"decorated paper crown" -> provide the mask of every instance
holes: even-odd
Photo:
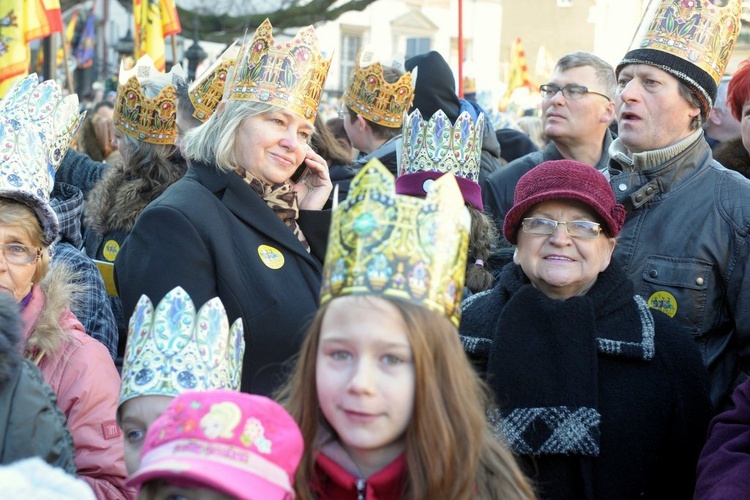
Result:
[[[289,110],[313,123],[316,115],[319,101],[331,61],[319,51],[317,35],[312,25],[301,29],[294,38],[288,41],[275,41],[273,37],[273,27],[267,18],[257,29],[251,41],[243,45],[237,58],[237,64],[229,79],[225,89],[225,99],[234,100],[246,100],[271,104]]]
[[[651,0],[632,41],[629,51],[618,65],[617,72],[625,65],[642,63],[654,65],[674,75],[691,87],[702,102],[702,111],[707,114],[716,97],[717,87],[732,54],[740,30],[741,0],[728,0],[725,6],[716,5],[716,0]]]
[[[78,98],[75,94],[65,97],[55,81],[50,80],[40,83],[36,73],[16,81],[0,103],[0,197],[14,199],[31,207],[39,219],[42,227],[44,244],[49,246],[55,239],[58,232],[58,219],[49,204],[50,194],[54,185],[55,172],[67,151],[85,114],[79,114]]]
[[[214,112],[222,98],[224,91],[229,70],[233,67],[236,61],[240,48],[235,42],[228,48],[224,52],[212,65],[212,66],[191,84],[188,91],[190,100],[195,109],[193,116],[204,123]]]
[[[396,181],[396,193],[414,196],[425,196],[434,180],[447,172],[451,172],[455,175],[465,201],[481,211],[482,207],[481,188],[478,183],[481,160],[482,140],[484,129],[484,114],[480,113],[476,121],[465,111],[461,113],[453,125],[444,112],[440,109],[426,122],[422,117],[421,112],[417,109],[404,120],[402,139],[403,145],[399,175]]]
[[[144,55],[139,59],[134,67],[128,70],[121,64],[114,114],[114,124],[122,132],[138,140],[154,144],[173,145],[177,137],[176,116],[176,91],[173,84],[176,77],[186,78],[185,74],[180,65],[175,65],[169,73],[163,73],[157,70],[150,56]],[[146,81],[163,88],[152,99],[144,94],[142,86]]]
[[[230,328],[225,310],[219,298],[214,298],[204,304],[197,312],[191,299],[182,287],[176,287],[163,298],[155,309],[147,296],[142,295],[130,320],[128,337],[122,372],[122,381],[119,404],[138,396],[151,395],[174,396],[188,390],[202,390],[223,388],[239,390],[242,365],[245,347],[242,320],[238,319]]]
[[[333,210],[332,223],[324,266],[321,305],[337,297],[351,295],[374,295],[413,302],[445,316],[457,326],[460,320],[460,306],[465,276],[470,218],[453,175],[449,173],[439,178],[425,198],[395,195],[393,176],[377,159],[373,159],[354,177],[346,200]]]
[[[414,98],[414,86],[416,79],[416,73],[406,72],[394,83],[388,83],[383,76],[383,66],[376,58],[374,52],[367,50],[362,50],[355,63],[349,84],[343,95],[344,103],[358,114],[371,121],[380,125],[391,128],[400,128],[403,122],[404,114],[408,112]],[[403,58],[395,59],[388,65],[403,70]]]

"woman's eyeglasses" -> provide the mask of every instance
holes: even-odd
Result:
[[[9,244],[0,244],[0,248],[6,261],[11,264],[18,265],[30,265],[35,263],[40,258],[42,250],[39,248],[29,246],[15,243]]]
[[[535,235],[552,235],[556,230],[559,224],[564,225],[568,234],[572,237],[584,239],[593,239],[598,237],[601,233],[602,229],[601,224],[595,222],[582,220],[578,221],[560,221],[544,218],[524,218],[522,222],[522,229],[524,233]]]

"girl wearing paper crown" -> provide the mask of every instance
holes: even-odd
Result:
[[[403,145],[399,175],[396,181],[396,193],[424,198],[436,180],[447,172],[453,172],[471,218],[466,275],[466,296],[486,290],[492,286],[493,278],[487,266],[493,242],[498,238],[494,223],[483,213],[482,195],[479,180],[485,117],[484,113],[479,113],[476,119],[464,110],[453,124],[443,111],[439,109],[428,121],[423,118],[418,108],[404,119],[403,130]]]
[[[155,307],[147,295],[141,297],[130,320],[128,338],[122,372],[122,380],[117,417],[124,436],[126,462],[128,473],[132,475],[138,468],[145,433],[151,423],[161,414],[172,399],[181,393],[192,390],[230,389],[239,390],[243,356],[245,349],[241,319],[236,320],[230,328],[223,305],[218,298],[213,298],[196,311],[193,301],[181,287],[175,287]]]
[[[115,270],[125,311],[131,312],[141,294],[158,298],[179,284],[188,292],[197,306],[219,296],[231,320],[242,318],[247,348],[242,371],[242,390],[267,395],[283,381],[284,364],[298,351],[304,329],[316,310],[329,215],[321,210],[332,188],[326,162],[309,147],[318,103],[330,62],[319,52],[314,28],[303,28],[293,39],[284,42],[274,41],[271,24],[266,20],[241,50],[219,107],[204,124],[186,133],[185,150],[190,163],[187,174],[144,210],[117,258]],[[290,179],[301,164],[307,169],[296,183]]]
[[[125,474],[122,439],[115,418],[120,379],[111,357],[104,345],[87,335],[69,307],[74,295],[71,272],[58,263],[51,269],[49,248],[58,234],[58,220],[49,203],[56,168],[76,133],[80,120],[76,95],[62,98],[62,92],[54,81],[39,82],[35,74],[17,81],[0,103],[0,255],[0,290],[13,296],[21,309],[24,355],[38,366],[44,379],[56,393],[58,405],[65,415],[75,443],[77,473],[90,485],[99,498],[128,498],[131,492],[124,486]]]
[[[349,197],[334,211],[326,258],[320,308],[310,328],[294,371],[280,398],[300,425],[306,447],[295,482],[299,499],[399,499],[533,498],[532,492],[507,450],[491,432],[485,417],[486,393],[463,353],[456,330],[459,323],[470,219],[452,173],[437,180],[425,199],[394,195],[394,179],[380,161],[372,160],[352,181]]]

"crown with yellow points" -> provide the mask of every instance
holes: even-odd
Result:
[[[169,145],[174,143],[177,137],[176,116],[176,91],[174,85],[175,78],[185,78],[185,74],[180,65],[175,65],[169,73],[164,73],[157,70],[150,56],[144,54],[131,69],[125,69],[124,63],[121,64],[114,114],[114,124],[120,131],[138,140],[154,144]],[[141,86],[147,83],[161,89],[155,97],[147,97]]]
[[[738,0],[727,0],[723,6],[712,0],[651,0],[643,15],[628,52],[617,68],[617,74],[626,64],[651,64],[674,75],[688,85],[702,102],[702,111],[706,116],[716,97],[717,87],[734,49],[741,25],[742,2]]]
[[[445,316],[457,327],[460,321],[460,304],[464,286],[470,224],[470,218],[454,176],[449,173],[437,179],[425,199],[395,194],[393,175],[376,159],[372,159],[352,180],[347,199],[333,210],[332,223],[325,260],[320,301],[324,304],[334,298],[349,295],[374,295],[416,303]]]
[[[40,83],[37,74],[31,74],[16,81],[0,102],[0,197],[14,199],[30,207],[39,219],[42,230],[42,238],[45,245],[52,244],[58,233],[58,219],[49,202],[54,183],[55,173],[75,136],[85,113],[79,115],[79,103],[76,95],[64,96],[62,90],[54,80],[48,80]]]
[[[410,109],[414,96],[415,75],[409,72],[403,73],[396,82],[388,83],[383,74],[383,66],[373,51],[363,50],[359,54],[352,72],[349,84],[343,95],[343,101],[350,108],[370,121],[389,128],[401,128],[404,116]],[[398,70],[403,70],[404,64],[402,58],[397,57],[387,65]]]
[[[174,396],[188,390],[208,390],[221,388],[239,390],[245,345],[241,318],[237,319],[230,328],[225,310],[219,298],[214,298],[204,304],[197,312],[189,295],[180,287],[176,287],[163,298],[155,309],[150,299],[142,295],[130,320],[127,343],[122,372],[122,380],[119,404],[138,396],[151,395]]]
[[[271,104],[288,110],[306,119],[310,122],[314,121],[325,80],[330,66],[331,60],[320,52],[316,33],[313,26],[302,28],[295,37],[287,41],[275,41],[273,35],[273,27],[267,18],[257,29],[251,41],[243,45],[237,58],[237,64],[229,79],[225,89],[225,100],[246,100]]]
[[[195,109],[192,116],[204,123],[214,112],[222,98],[224,91],[229,70],[233,67],[236,61],[240,48],[235,41],[229,48],[227,48],[224,52],[204,73],[191,84],[188,90],[189,94],[189,98]]]
[[[480,113],[475,121],[468,111],[461,112],[454,125],[443,111],[439,110],[428,120],[423,119],[421,112],[417,109],[405,118],[402,136],[402,154],[396,186],[397,193],[425,197],[433,181],[448,171],[454,174],[466,202],[482,210],[481,188],[478,183],[479,177],[484,127],[484,114]]]

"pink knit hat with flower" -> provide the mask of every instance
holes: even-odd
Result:
[[[222,389],[207,391],[191,391],[180,394],[170,404],[162,415],[150,426],[142,449],[141,467],[126,483],[139,488],[147,481],[159,479],[176,486],[208,488],[241,499],[294,499],[293,479],[303,452],[304,442],[297,424],[281,405],[266,397]]]
[[[512,244],[517,244],[517,232],[523,219],[531,208],[538,204],[548,200],[571,199],[578,200],[589,206],[599,217],[603,223],[608,236],[614,237],[620,232],[626,216],[626,209],[616,201],[613,191],[604,175],[593,167],[573,160],[556,160],[544,162],[529,171],[520,178],[516,186],[514,196],[514,204],[505,217],[503,230],[505,238]]]

